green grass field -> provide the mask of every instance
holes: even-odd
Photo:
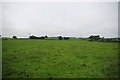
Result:
[[[2,48],[3,68],[3,74],[2,72],[3,78],[112,78],[110,77],[114,78],[118,77],[118,43],[92,42],[85,40],[76,39],[72,40],[3,40],[2,44]]]

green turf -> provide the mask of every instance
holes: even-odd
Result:
[[[90,42],[86,40],[74,39],[76,40],[3,40],[2,45],[3,66],[3,78],[109,78],[113,77],[114,78],[118,77],[118,43],[112,43],[94,42]]]

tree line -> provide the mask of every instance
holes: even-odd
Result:
[[[30,38],[28,39],[44,39],[49,37],[47,35],[39,37],[33,35],[28,37]]]
[[[100,37],[100,35],[92,35],[90,36],[89,37],[89,41],[93,41],[104,42],[119,42],[120,40],[120,38],[108,38]]]
[[[28,37],[30,38],[28,39],[47,39],[49,37],[47,35],[39,37],[33,35]],[[58,39],[60,40],[64,40],[62,39],[66,40],[71,39],[69,37],[65,37],[59,36]]]
[[[100,37],[100,35],[91,35],[87,38],[76,38],[79,39],[83,39],[91,41],[104,42],[120,42],[120,38],[108,38]],[[51,39],[51,37],[48,37],[47,35],[39,37],[33,35],[28,37],[30,38],[28,39]],[[52,38],[52,39],[56,38],[54,39],[63,40],[73,39],[71,38],[73,37],[65,37],[60,36]],[[18,39],[17,36],[13,36],[12,38],[14,39]],[[75,37],[73,38],[74,39],[75,39]],[[27,39],[29,38],[24,38]],[[22,39],[22,38],[21,37],[21,39]]]

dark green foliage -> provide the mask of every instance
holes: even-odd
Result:
[[[33,36],[29,36],[30,39],[36,39],[36,36],[32,35]]]
[[[17,39],[17,36],[14,36],[11,38],[16,39]]]
[[[68,37],[64,37],[64,41],[65,40],[71,39]]]
[[[45,39],[45,37],[44,36],[38,37],[37,37],[33,35],[28,38],[33,39]]]
[[[39,37],[36,37],[36,39],[45,39],[45,37],[43,36]]]
[[[61,36],[59,36],[58,39],[61,40],[64,38]]]
[[[94,36],[92,35],[89,37],[90,41],[97,41],[101,38],[100,37],[99,35]]]
[[[99,35],[95,36],[91,35],[89,38],[90,41],[94,41],[103,42],[120,42],[120,38],[106,38],[102,37],[102,39]]]
[[[45,38],[48,38],[47,34],[46,36],[45,34]]]

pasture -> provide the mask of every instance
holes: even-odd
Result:
[[[3,63],[2,61],[3,70],[3,74],[2,72],[3,78],[114,78],[118,77],[118,43],[98,42],[92,42],[85,40],[78,39],[62,40],[32,40],[28,39],[30,40],[3,40],[2,43],[2,57]]]

